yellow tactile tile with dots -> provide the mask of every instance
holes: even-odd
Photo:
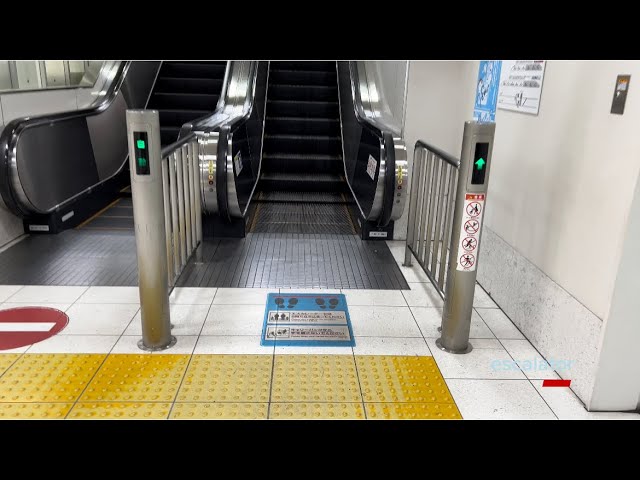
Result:
[[[98,401],[119,402],[172,402],[176,395],[191,355],[153,354],[120,354],[109,356],[86,389],[80,400],[84,402]]]
[[[332,420],[349,419],[365,419],[364,409],[361,403],[272,403],[270,408],[269,419],[297,419],[310,420],[327,419]]]
[[[271,355],[194,355],[187,371],[176,401],[184,402],[268,402],[273,359]]]
[[[20,356],[20,354],[0,354],[0,375],[2,375]]]
[[[89,381],[101,365],[106,355],[102,354],[25,354],[16,361],[0,378],[0,402],[17,403],[72,402],[76,401]]]
[[[21,419],[64,419],[72,406],[72,403],[0,403],[0,420]]]
[[[184,420],[195,419],[267,419],[268,403],[239,403],[235,402],[205,403],[175,403],[170,415],[170,419]]]
[[[356,360],[362,393],[365,402],[455,403],[435,362],[433,357],[399,356],[356,356]]]
[[[275,355],[271,398],[271,402],[332,402],[349,403],[362,401],[354,359],[353,355]]]
[[[442,420],[463,419],[455,404],[447,403],[365,403],[367,418],[372,419],[412,419],[416,420],[421,419],[438,419]]]
[[[79,402],[72,409],[67,418],[72,419],[167,419],[171,407],[171,403],[162,403],[150,402],[146,403],[94,402]]]

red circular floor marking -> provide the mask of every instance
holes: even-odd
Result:
[[[12,349],[34,344],[53,336],[62,330],[68,324],[69,318],[64,312],[55,309],[43,307],[23,307],[4,310],[0,310],[0,351]]]

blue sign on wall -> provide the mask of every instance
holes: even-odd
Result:
[[[474,109],[474,120],[481,122],[495,122],[495,115],[498,97],[499,85],[500,81],[501,61],[481,61],[480,63]]]
[[[354,346],[354,340],[345,296],[341,294],[299,294],[293,293],[283,294],[269,293],[266,303],[261,345],[294,346]]]

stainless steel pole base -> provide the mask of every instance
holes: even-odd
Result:
[[[473,348],[470,342],[468,343],[466,348],[463,350],[458,351],[450,349],[447,348],[443,346],[441,342],[441,338],[439,338],[435,341],[436,345],[439,349],[449,353],[456,354],[464,354],[469,353],[471,352]]]
[[[142,339],[138,341],[137,345],[141,350],[148,351],[160,351],[165,350],[174,346],[177,342],[177,340],[175,336],[170,336],[170,340],[168,344],[163,346],[153,347],[147,347],[144,343]]]

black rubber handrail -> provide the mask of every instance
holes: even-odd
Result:
[[[390,223],[393,207],[393,203],[395,199],[395,174],[396,170],[395,165],[395,149],[392,133],[384,133],[383,138],[385,149],[386,158],[385,159],[385,173],[384,184],[383,205],[382,210],[378,224],[379,227],[385,227]]]

